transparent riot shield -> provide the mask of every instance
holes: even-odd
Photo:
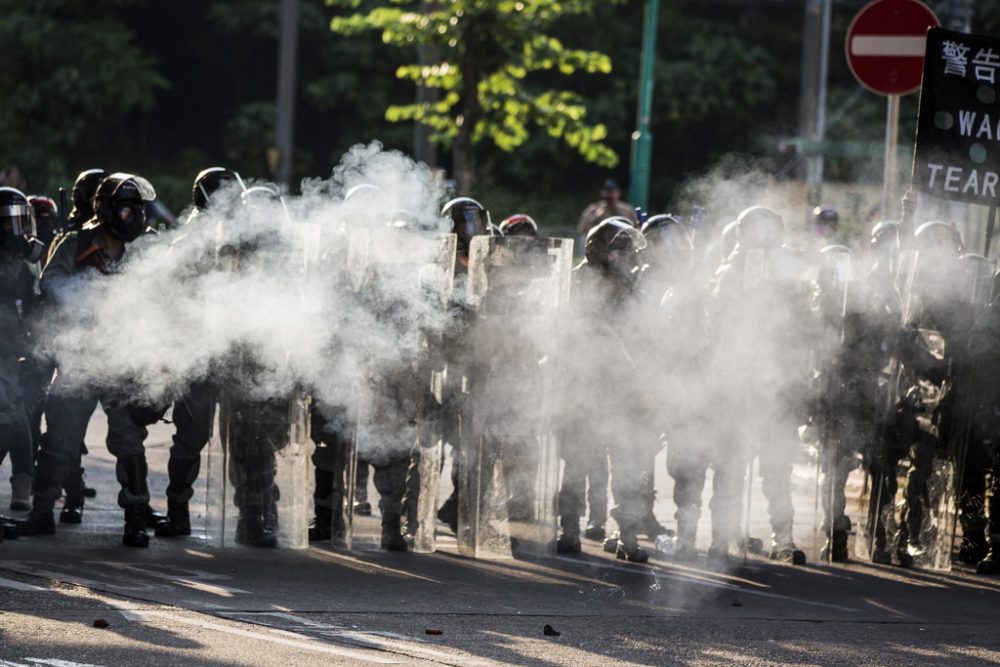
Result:
[[[816,503],[819,444],[805,427],[811,398],[815,350],[811,339],[806,340],[798,333],[813,327],[817,317],[811,306],[818,277],[819,258],[782,247],[780,249],[746,251],[740,267],[741,299],[729,304],[737,318],[730,321],[740,332],[734,343],[740,375],[738,433],[740,443],[734,454],[745,468],[742,496],[743,535],[739,543],[744,554],[767,552],[774,546],[781,557],[793,545],[813,561],[818,557],[816,534],[819,521]],[[749,360],[745,349],[756,350]]]
[[[250,400],[228,394],[221,397],[216,431],[209,443],[207,461],[207,540],[210,546],[221,548],[241,546],[277,546],[283,548],[300,549],[308,547],[309,493],[309,440],[308,399],[297,393],[289,399],[260,401]]]
[[[441,398],[440,385],[447,370],[438,361],[434,344],[438,327],[442,325],[452,289],[457,236],[436,235],[391,228],[374,230],[353,230],[349,237],[347,262],[352,286],[362,308],[369,309],[376,326],[385,326],[389,335],[394,321],[406,320],[405,336],[414,336],[417,341],[401,341],[400,354],[367,354],[370,364],[368,384],[359,390],[356,404],[351,406],[353,427],[347,474],[347,500],[346,545],[349,549],[373,549],[382,546],[383,524],[391,535],[402,522],[410,548],[418,552],[435,551],[436,498],[441,474],[442,443],[434,420]],[[371,466],[366,489],[368,498],[379,499],[363,509],[356,499],[364,466]]]
[[[817,484],[813,503],[814,531],[811,548],[821,562],[846,559],[848,555],[848,541],[851,524],[847,511],[847,488],[849,475],[859,464],[862,444],[867,436],[869,397],[856,397],[859,369],[851,355],[856,355],[856,327],[848,326],[849,302],[852,292],[856,294],[852,251],[844,246],[827,246],[821,250],[815,304],[820,326],[814,358],[814,392],[816,399],[810,412],[810,427],[801,432],[811,434],[802,440],[815,450]],[[850,304],[853,313],[858,305]]]
[[[261,372],[252,347],[235,351],[229,360],[233,374],[222,379],[216,428],[208,446],[207,505],[208,543],[216,547],[251,546],[301,549],[307,547],[310,510],[309,480],[310,476],[309,397],[298,388],[290,388],[286,395],[259,397],[254,395],[256,373]],[[303,225],[295,241],[285,247],[270,251],[242,249],[236,239],[230,238],[220,245],[216,260],[221,269],[234,272],[258,270],[272,265],[298,273],[306,272],[311,226]]]
[[[407,526],[408,534],[412,536],[412,550],[417,553],[433,553],[436,549],[437,507],[444,455],[443,415],[445,386],[448,380],[448,369],[441,353],[441,338],[436,336],[426,338],[427,358],[430,375],[430,399],[428,406],[430,411],[423,423],[423,427],[418,436],[418,447],[411,462],[410,475],[407,480],[410,493],[416,492],[415,502],[411,497],[407,507],[408,521],[412,519],[415,525]]]
[[[558,442],[552,417],[555,413],[556,383],[560,375],[556,333],[560,309],[568,300],[572,266],[572,241],[565,239],[476,236],[470,248],[469,295],[479,313],[470,335],[473,347],[470,369],[467,429],[463,426],[458,458],[459,472],[458,546],[461,554],[479,558],[510,558],[513,549],[538,556],[554,550],[557,527],[556,504],[559,479]]]
[[[974,371],[967,359],[968,336],[976,320],[988,305],[991,297],[995,267],[993,262],[978,254],[967,254],[960,259],[956,269],[959,285],[955,308],[951,314],[951,325],[946,333],[950,347],[949,355],[953,362],[952,380],[939,429],[944,446],[941,458],[948,463],[935,465],[936,476],[930,485],[937,503],[934,514],[938,519],[929,532],[921,535],[922,542],[933,545],[932,551],[928,560],[934,569],[949,569],[953,555],[964,530],[966,523],[972,531],[976,529],[974,508],[982,506],[982,498],[963,505],[963,483],[970,447],[974,446],[974,421],[980,409],[981,398],[974,380]]]
[[[873,423],[864,459],[863,471],[853,473],[849,479],[849,487],[857,491],[856,499],[853,503],[855,538],[853,555],[862,560],[883,563],[891,563],[891,537],[897,535],[896,500],[900,480],[899,459],[903,456],[901,439],[897,437],[899,418],[906,413],[899,410],[904,389],[905,375],[903,366],[893,349],[891,359],[878,375],[875,385],[872,389]],[[904,323],[912,298],[917,254],[911,250],[899,254],[892,282],[900,297],[900,325]],[[888,346],[895,341],[884,341]]]
[[[890,380],[889,407],[875,447],[877,454],[859,508],[859,520],[864,520],[864,539],[858,546],[858,553],[886,563],[892,554],[902,562],[937,570],[950,569],[956,534],[961,473],[965,459],[975,398],[968,394],[961,361],[966,335],[977,313],[988,297],[992,264],[976,256],[960,258],[927,254],[908,253],[902,265],[904,327]]]

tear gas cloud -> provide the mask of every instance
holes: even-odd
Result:
[[[305,183],[304,196],[285,202],[265,196],[242,204],[240,185],[233,183],[214,195],[211,207],[182,228],[132,243],[122,273],[110,280],[93,272],[81,272],[58,291],[59,308],[50,308],[39,329],[38,351],[56,361],[67,388],[95,387],[112,397],[156,403],[180,397],[191,383],[208,380],[255,398],[282,396],[299,387],[332,404],[354,405],[367,399],[375,375],[416,358],[423,336],[449,324],[439,295],[427,287],[441,280],[411,267],[438,263],[439,245],[432,240],[450,230],[450,221],[441,221],[442,185],[429,168],[373,144],[355,147],[343,159],[331,180]],[[377,289],[361,287],[374,281],[365,264],[386,258],[406,258],[409,265],[379,272]],[[409,231],[384,234],[385,221],[405,216]],[[345,200],[352,188],[362,184],[368,186]]]
[[[453,266],[440,260],[440,239],[452,226],[439,215],[446,192],[433,170],[375,143],[350,150],[329,180],[305,181],[300,198],[241,204],[237,186],[218,192],[209,211],[164,238],[137,241],[122,274],[111,280],[81,274],[61,292],[62,308],[52,311],[42,327],[38,345],[71,384],[110,391],[125,385],[133,395],[152,402],[178,398],[192,382],[211,380],[260,398],[282,396],[299,386],[327,405],[368,406],[373,419],[410,426],[420,401],[386,400],[387,386],[397,381],[425,390],[429,382],[417,368],[427,340],[453,329],[456,320],[444,297]],[[604,456],[609,447],[627,450],[634,465],[649,473],[664,437],[672,464],[694,461],[694,468],[728,464],[726,476],[715,470],[715,490],[737,501],[718,517],[713,531],[735,533],[747,461],[763,450],[769,452],[763,473],[777,480],[802,459],[797,429],[808,417],[814,370],[829,367],[838,349],[812,309],[814,282],[793,279],[776,289],[750,270],[746,251],[713,279],[721,257],[716,245],[721,228],[752,203],[769,206],[791,222],[797,204],[772,195],[765,176],[749,172],[723,177],[717,174],[692,182],[683,195],[706,207],[709,215],[692,254],[663,256],[652,246],[637,260],[652,267],[632,297],[617,293],[605,283],[577,280],[571,304],[558,318],[558,334],[550,322],[537,328],[515,325],[521,362],[526,350],[546,351],[520,373],[490,373],[484,399],[510,423],[490,431],[524,434],[524,422],[560,431],[564,456]],[[695,479],[697,502],[673,508],[697,520],[702,495]],[[797,507],[796,526],[813,524],[810,508]],[[385,435],[383,446],[407,451],[411,443]],[[531,369],[554,375],[553,382],[529,379]],[[455,281],[452,303],[464,300],[461,281]],[[488,338],[474,347],[479,355],[491,354]],[[558,393],[527,402],[523,396],[545,391]],[[376,279],[363,267],[382,263]],[[754,500],[753,515],[764,514],[763,502]],[[394,233],[385,225],[405,221]],[[806,267],[795,258],[793,274]],[[710,537],[702,527],[699,543]]]

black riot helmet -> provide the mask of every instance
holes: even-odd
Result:
[[[613,216],[602,221],[588,232],[585,242],[585,256],[588,263],[623,276],[633,274],[639,263],[637,254],[647,247],[647,241],[640,231],[626,218],[619,216]]]
[[[785,230],[782,217],[772,209],[762,206],[753,206],[741,212],[737,219],[737,242],[741,249],[773,249],[783,247],[786,242]]]
[[[881,255],[887,253],[895,252],[898,248],[899,238],[899,223],[892,221],[884,221],[875,224],[871,231],[869,245],[870,249],[877,254]]]
[[[102,169],[96,168],[83,171],[78,176],[73,186],[71,195],[73,207],[68,217],[71,226],[77,226],[94,216],[94,209],[93,200],[99,185],[106,176],[106,172]]]
[[[95,217],[104,230],[112,236],[124,242],[131,242],[147,231],[145,208],[146,204],[155,200],[156,194],[151,184],[145,178],[125,173],[115,173],[105,178],[98,187],[94,199]]]
[[[837,229],[839,222],[839,215],[837,209],[831,206],[820,205],[814,208],[813,215],[814,228],[817,235],[821,237],[827,237],[832,235]]]
[[[280,202],[281,198],[280,191],[276,185],[272,184],[261,184],[246,189],[241,195],[241,201],[245,206],[252,207],[259,206],[268,203]]]
[[[27,198],[21,191],[11,187],[1,187],[0,192],[0,245],[10,247],[12,241],[30,235],[32,231],[32,218],[31,207]]]
[[[58,208],[54,200],[47,196],[31,195],[28,199],[33,210],[35,225],[35,236],[46,245],[50,244],[59,229],[60,223]]]
[[[914,249],[922,253],[956,257],[962,254],[964,247],[960,234],[952,225],[939,221],[931,221],[919,226],[914,234]]]
[[[45,248],[44,244],[34,237],[33,226],[33,216],[28,198],[19,190],[3,186],[0,190],[0,247],[20,254],[23,259],[33,263],[39,261]]]
[[[344,202],[357,201],[371,204],[375,204],[383,201],[386,196],[385,192],[376,185],[368,183],[361,183],[350,188],[344,195]]]
[[[206,209],[213,194],[228,184],[236,182],[244,189],[242,180],[237,172],[223,167],[211,167],[202,171],[196,176],[192,188],[192,203],[197,209],[202,210]]]
[[[532,217],[526,214],[517,213],[507,217],[500,224],[498,229],[502,236],[525,236],[538,237],[538,225]]]
[[[442,209],[442,216],[450,218],[452,222],[452,232],[456,234],[458,238],[459,252],[467,255],[469,250],[472,237],[479,235],[487,235],[491,234],[489,215],[486,209],[477,201],[468,197],[459,197],[446,203]]]
[[[659,249],[671,254],[678,253],[688,254],[693,251],[693,243],[688,229],[682,222],[672,215],[665,214],[651,216],[641,227],[640,231],[647,241],[651,249]]]

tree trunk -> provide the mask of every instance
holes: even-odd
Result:
[[[460,57],[461,79],[460,93],[461,97],[462,123],[453,144],[453,173],[460,195],[469,195],[476,183],[475,162],[473,151],[473,135],[482,112],[478,96],[478,88],[482,78],[481,61],[477,54],[479,42],[475,26],[468,26],[464,33],[465,43]]]
[[[475,182],[475,170],[474,157],[472,153],[472,133],[463,126],[454,141],[452,149],[453,165],[453,176],[457,185],[457,194],[465,196],[471,192]]]

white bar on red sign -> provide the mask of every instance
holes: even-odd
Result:
[[[924,57],[926,42],[926,36],[871,35],[853,36],[851,43],[851,54],[858,56],[897,57]]]

